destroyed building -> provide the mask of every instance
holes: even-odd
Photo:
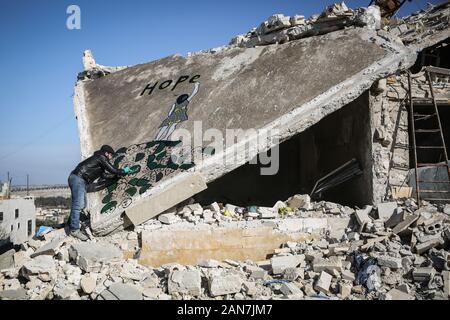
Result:
[[[83,157],[87,157],[104,143],[111,143],[117,151],[114,161],[115,166],[131,166],[132,174],[100,191],[89,190],[90,238],[87,243],[67,236],[63,228],[26,242],[21,248],[0,255],[0,299],[146,300],[213,299],[257,300],[280,299],[418,300],[450,298],[450,205],[442,201],[447,190],[445,142],[449,140],[449,118],[446,114],[449,101],[448,49],[450,2],[436,6],[431,6],[402,19],[385,19],[376,6],[351,10],[341,3],[326,8],[323,13],[311,17],[274,15],[257,28],[235,38],[227,46],[195,53],[185,57],[177,55],[137,66],[109,67],[98,65],[89,51],[84,54],[85,71],[78,75],[74,99]],[[203,142],[169,140],[173,122],[190,133],[197,131],[200,120],[204,131],[215,128],[225,138],[227,129],[260,129],[222,150]],[[261,170],[268,167],[267,162],[254,163],[255,155],[279,153],[279,169],[276,175],[261,175]],[[189,153],[205,155],[192,161],[174,162],[172,155],[183,157]],[[433,117],[433,110],[440,114],[439,129],[423,122]],[[417,146],[436,146],[443,143],[437,152],[421,152]],[[235,153],[237,160],[229,163],[219,160],[223,155]],[[176,119],[170,116],[175,109],[179,112]]]
[[[285,199],[294,194],[309,194],[319,200],[327,200],[353,206],[379,203],[414,193],[411,169],[415,168],[411,139],[412,129],[408,114],[408,73],[412,73],[412,94],[423,101],[430,98],[424,66],[448,68],[448,5],[431,6],[404,19],[394,19],[382,26],[378,7],[351,9],[340,3],[306,20],[301,16],[290,17],[274,15],[258,27],[233,39],[229,45],[184,56],[177,55],[135,66],[111,68],[97,65],[89,50],[84,57],[86,70],[80,74],[75,90],[74,103],[80,134],[82,156],[87,157],[104,144],[111,144],[120,151],[115,164],[139,168],[140,172],[114,190],[90,195],[91,224],[95,232],[104,235],[121,225],[138,225],[193,196],[201,203],[228,202],[242,206],[253,205],[272,206],[280,199]],[[198,121],[204,133],[211,128],[221,131],[225,138],[227,129],[257,129],[237,143],[228,143],[222,150],[208,149],[209,142],[192,146],[209,155],[192,165],[176,166],[148,161],[148,155],[155,151],[169,154],[175,147],[156,143],[158,136],[175,100],[192,92],[185,117],[177,126],[194,134]],[[444,139],[449,140],[450,130],[445,106],[448,101],[448,76],[432,73]],[[260,175],[262,166],[248,163],[259,153],[276,150],[279,154],[279,169],[276,175]],[[443,161],[442,150],[427,150],[421,162],[433,165]],[[221,159],[235,152],[236,160],[229,164]],[[426,134],[417,137],[416,145],[419,153],[420,143],[426,142]],[[442,184],[437,193],[449,191],[449,185]],[[428,100],[415,108],[419,110],[432,103]],[[427,168],[420,168],[421,175],[426,175]],[[192,141],[183,141],[184,145],[193,145]],[[425,131],[428,125],[416,128]]]

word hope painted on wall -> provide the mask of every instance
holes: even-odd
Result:
[[[142,96],[147,93],[149,96],[153,93],[155,89],[158,90],[163,90],[167,89],[171,87],[171,91],[175,90],[177,86],[184,82],[189,81],[189,83],[197,83],[197,80],[202,76],[198,75],[191,76],[185,75],[179,77],[176,81],[172,80],[167,80],[163,82],[158,81],[155,83],[150,83],[144,88],[140,94],[140,96]]]

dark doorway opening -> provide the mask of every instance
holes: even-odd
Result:
[[[279,170],[277,174],[269,176],[260,175],[261,165],[251,164],[246,164],[218,179],[208,185],[208,189],[196,195],[195,200],[205,205],[215,201],[225,203],[230,203],[241,206],[255,205],[262,206],[272,206],[279,200],[283,201],[295,194],[310,194],[317,180],[354,158],[359,162],[364,174],[345,182],[323,194],[323,200],[335,202],[351,206],[361,206],[372,203],[372,169],[370,115],[369,108],[369,94],[366,92],[354,101],[324,118],[316,124],[279,145]]]

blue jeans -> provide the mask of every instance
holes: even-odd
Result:
[[[70,223],[69,227],[70,231],[72,231],[80,229],[80,214],[81,210],[85,208],[87,204],[86,197],[86,182],[80,177],[74,174],[70,174],[68,181],[71,192],[71,202]]]

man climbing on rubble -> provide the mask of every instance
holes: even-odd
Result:
[[[69,186],[71,190],[71,206],[69,228],[70,235],[83,241],[89,240],[88,238],[80,229],[80,211],[85,208],[87,204],[86,199],[86,194],[88,186],[94,183],[94,181],[106,175],[114,175],[118,177],[124,176],[131,171],[128,167],[121,169],[116,168],[108,161],[112,160],[114,153],[115,153],[112,147],[108,145],[103,145],[100,150],[96,151],[92,156],[79,163],[77,167],[72,171],[68,179]]]

